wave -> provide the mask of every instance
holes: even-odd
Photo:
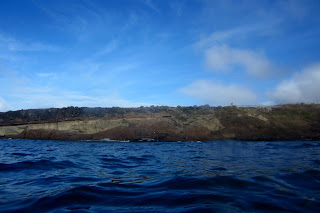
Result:
[[[198,143],[116,143],[67,142],[33,141],[12,140],[0,144],[0,202],[0,212],[164,212],[320,212],[320,177],[319,162],[320,150],[315,146],[320,142],[304,143],[300,142],[280,143],[273,142],[266,146],[267,143],[214,142]],[[302,151],[296,150],[297,145],[301,147]]]
[[[18,171],[29,170],[48,170],[57,169],[71,168],[75,168],[79,167],[72,162],[67,160],[61,161],[42,160],[38,160],[36,161],[25,161],[8,164],[2,163],[0,163],[0,172]]]
[[[143,208],[145,212],[155,212],[150,210],[156,206],[158,211],[165,212],[169,209],[175,212],[198,212],[207,211],[211,212],[225,210],[230,211],[242,212],[250,211],[267,211],[288,212],[297,211],[305,209],[307,202],[309,211],[320,210],[320,205],[319,201],[311,199],[301,196],[297,193],[281,193],[276,184],[281,181],[275,181],[273,187],[264,184],[264,181],[271,182],[265,177],[260,177],[250,180],[245,180],[230,176],[223,176],[208,179],[182,177],[178,177],[150,185],[109,183],[102,183],[95,185],[81,185],[50,196],[42,197],[24,207],[19,209],[20,211],[29,212],[64,211],[76,210],[101,211],[114,211],[128,209],[133,212]]]

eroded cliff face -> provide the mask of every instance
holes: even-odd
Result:
[[[103,139],[139,141],[139,140],[160,141],[194,141],[198,140],[205,141],[221,139],[256,140],[315,140],[320,139],[320,109],[319,105],[286,105],[284,106],[256,108],[252,107],[243,108],[235,107],[181,107],[175,108],[169,107],[155,108],[118,108],[110,110],[110,108],[99,108],[98,112],[89,108],[73,108],[34,110],[28,111],[28,110],[3,113],[0,114],[0,137],[5,138],[43,139],[50,140],[99,140]]]
[[[219,130],[223,128],[218,119],[213,117],[207,118],[200,116],[192,116],[185,120],[184,122],[174,117],[161,114],[155,114],[151,117],[139,116],[134,117],[112,118],[95,118],[83,120],[65,121],[47,123],[15,125],[16,126],[0,126],[0,136],[5,137],[17,138],[40,139],[74,140],[96,140],[108,138],[114,140],[127,140],[136,141],[145,138],[152,139],[156,141],[197,140],[205,139],[211,135],[211,133]]]

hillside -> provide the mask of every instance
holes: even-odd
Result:
[[[247,140],[251,141],[260,140],[320,140],[320,105],[314,104],[296,104],[294,105],[286,105],[263,107],[238,107],[234,106],[222,107],[199,106],[187,107],[177,107],[157,106],[133,108],[121,108],[117,107],[107,108],[80,108],[76,107],[22,110],[0,113],[0,138],[14,138],[56,140],[99,140],[107,138],[113,140],[148,141],[206,141],[224,139]]]

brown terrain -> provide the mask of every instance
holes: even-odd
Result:
[[[293,105],[285,105],[262,107],[238,107],[234,106],[222,107],[210,107],[209,105],[188,107],[177,107],[157,106],[133,108],[121,108],[117,107],[107,108],[80,108],[76,107],[22,110],[0,113],[0,138],[16,138],[50,140],[104,140],[141,141],[207,141],[224,139],[245,140],[253,141],[260,140],[320,140],[320,104],[295,104]]]

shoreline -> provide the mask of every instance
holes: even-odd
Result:
[[[258,142],[320,142],[320,138],[304,139],[281,139],[261,140],[249,140],[229,139],[220,139],[204,141],[131,141],[111,140],[65,140],[45,139],[34,139],[18,138],[14,138],[0,137],[0,141],[3,140],[30,140],[47,141],[68,142],[91,142],[112,143],[159,143],[157,142],[164,143],[180,143],[178,142],[187,143],[197,143],[218,142],[253,142],[251,143]]]

